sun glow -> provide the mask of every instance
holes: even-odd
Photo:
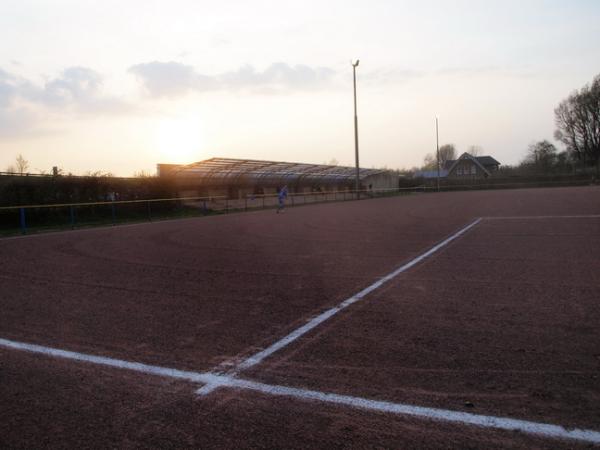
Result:
[[[203,159],[202,150],[202,134],[201,119],[197,117],[185,117],[187,118],[169,119],[161,120],[156,129],[156,142],[160,153],[165,162],[172,163],[191,163]]]

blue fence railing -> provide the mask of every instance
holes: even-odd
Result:
[[[180,218],[228,213],[234,211],[243,211],[260,209],[275,208],[279,202],[276,194],[249,195],[238,198],[228,198],[224,196],[195,197],[137,200],[55,204],[8,206],[0,207],[0,234],[4,235],[62,229],[72,229],[91,226]],[[374,189],[357,191],[349,190],[294,193],[287,194],[286,207],[291,207],[320,202],[344,201],[410,193],[417,191],[422,192],[431,188],[418,187],[404,189]]]

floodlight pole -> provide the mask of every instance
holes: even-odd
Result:
[[[439,143],[438,122],[438,118],[436,115],[436,144],[437,164],[437,190],[439,193],[440,189],[440,160]]]
[[[358,132],[357,107],[356,82],[356,67],[360,64],[358,59],[355,63],[351,62],[353,69],[353,81],[354,103],[354,126],[355,148],[355,162],[356,166],[355,187],[357,198],[360,198],[360,194],[359,190],[360,186],[359,163],[359,155]]]

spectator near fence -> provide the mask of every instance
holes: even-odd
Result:
[[[285,184],[278,192],[278,204],[276,212],[279,213],[279,212],[283,212],[285,204],[285,200],[286,200],[288,193],[288,189],[286,185]]]

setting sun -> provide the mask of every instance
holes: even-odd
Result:
[[[167,119],[160,121],[156,129],[156,141],[159,152],[164,160],[170,163],[190,163],[202,159],[202,130],[200,117],[188,117],[187,118]]]

